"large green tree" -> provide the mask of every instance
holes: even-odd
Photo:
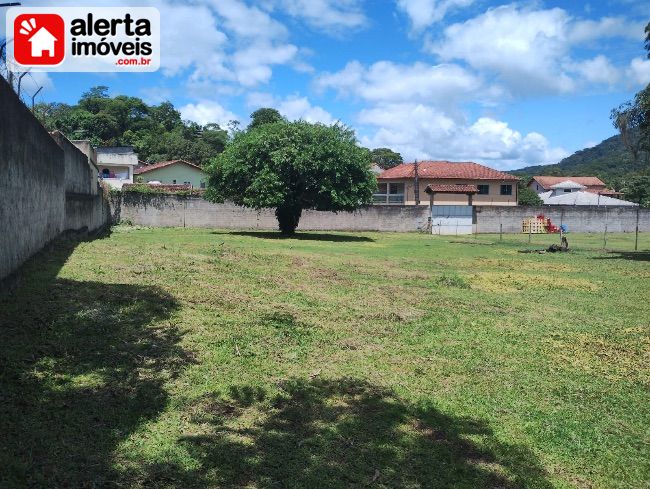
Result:
[[[169,101],[156,105],[148,105],[138,97],[120,96],[110,97],[106,86],[96,86],[82,94],[77,105],[54,103],[36,105],[34,113],[48,130],[60,130],[70,139],[89,139],[95,146],[130,145],[135,147],[140,159],[149,162],[176,159],[184,159],[197,164],[205,164],[225,149],[228,139],[228,133],[216,124],[212,123],[202,125],[189,121],[183,121],[180,114]]]
[[[373,162],[377,164],[380,168],[384,169],[388,169],[396,166],[403,163],[402,155],[388,148],[376,148],[371,151]]]
[[[248,129],[254,129],[263,125],[266,124],[285,121],[285,119],[280,113],[280,112],[273,108],[260,108],[255,111],[250,115],[251,121],[248,126]]]
[[[220,202],[228,198],[236,204],[257,209],[274,208],[282,234],[294,234],[303,210],[310,209],[329,211],[351,211],[371,202],[372,194],[376,187],[376,179],[370,170],[371,160],[370,152],[358,145],[353,131],[338,124],[329,126],[301,121],[293,122],[282,121],[266,124],[237,134],[234,139],[209,167],[211,175],[206,198]]]

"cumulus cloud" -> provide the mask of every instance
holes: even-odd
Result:
[[[505,122],[486,117],[482,117],[471,123],[461,119],[454,119],[431,106],[408,103],[385,105],[362,111],[359,115],[359,123],[375,128],[368,131],[372,135],[362,137],[362,143],[370,147],[381,147],[386,146],[400,152],[408,160],[421,159],[447,159],[453,161],[473,160],[486,163],[501,169],[511,169],[526,165],[554,163],[568,154],[561,148],[554,148],[542,134],[532,132],[524,135],[512,128]]]
[[[346,65],[344,69],[335,73],[325,73],[316,80],[316,88],[323,90],[329,88],[337,91],[342,95],[355,96],[368,101],[387,103],[415,100],[428,102],[435,101],[445,105],[467,98],[470,94],[474,94],[481,85],[480,79],[469,71],[459,66],[451,64],[434,65],[418,62],[408,65],[399,64],[388,61],[381,61],[365,67],[357,61],[352,61]]]
[[[398,0],[397,5],[400,10],[407,14],[415,31],[419,31],[433,23],[441,21],[449,11],[471,5],[475,0]]]
[[[190,103],[179,108],[181,116],[184,120],[190,120],[198,123],[202,125],[209,123],[216,123],[225,128],[230,120],[238,120],[238,116],[226,109],[217,102],[205,100],[197,103]]]
[[[629,78],[634,84],[642,86],[650,83],[650,60],[638,57],[632,60],[628,69],[627,70],[627,74]]]
[[[572,50],[580,44],[593,40],[611,37],[639,38],[642,28],[619,17],[607,17],[597,20],[577,20],[560,8],[534,10],[513,5],[508,5],[489,10],[483,14],[461,23],[455,23],[445,28],[440,39],[428,42],[428,50],[444,61],[461,60],[482,73],[490,73],[514,95],[527,96],[552,93],[559,94],[571,93],[592,83],[612,84],[620,78],[620,72],[602,54],[590,60],[577,60],[572,58]]]

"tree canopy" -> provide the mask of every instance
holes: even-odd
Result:
[[[59,130],[70,139],[88,139],[96,146],[111,146],[128,145],[133,146],[142,160],[150,162],[175,159],[184,159],[197,164],[204,164],[224,150],[228,139],[228,133],[217,124],[213,123],[202,125],[189,121],[183,121],[179,111],[168,101],[155,105],[148,105],[141,98],[125,96],[110,97],[106,86],[93,87],[83,94],[76,105],[57,103],[41,103],[36,105],[34,112],[47,130]]]
[[[225,151],[218,156],[208,169],[211,175],[206,198],[215,201],[231,200],[236,204],[257,209],[274,208],[280,230],[285,234],[293,234],[298,225],[303,209],[311,209],[329,211],[351,211],[371,202],[372,195],[376,187],[376,179],[370,170],[371,160],[370,152],[358,145],[353,131],[340,125],[311,124],[303,121],[290,122],[284,121],[264,124],[236,135]]]
[[[254,129],[263,125],[266,124],[285,121],[285,118],[281,115],[279,111],[273,108],[261,108],[253,112],[250,116],[251,120],[248,126],[248,129]]]
[[[402,155],[388,148],[378,148],[371,151],[373,162],[383,169],[388,169],[396,166],[403,163]]]

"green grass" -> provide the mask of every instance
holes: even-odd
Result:
[[[650,486],[650,294],[650,235],[641,235],[637,254],[633,252],[634,235],[610,235],[606,252],[600,235],[568,235],[571,253],[520,253],[557,242],[558,236],[522,236],[434,237],[420,234],[308,233],[282,240],[276,234],[182,229],[145,229],[123,226],[106,238],[77,244],[63,240],[27,264],[14,292],[0,294],[0,487],[160,487],[333,488],[642,487]]]

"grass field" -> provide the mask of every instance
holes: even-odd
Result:
[[[500,488],[523,487],[637,488],[650,486],[650,235],[641,235],[638,253],[632,253],[634,235],[610,235],[607,245],[624,252],[602,251],[602,235],[568,235],[573,252],[559,254],[520,253],[556,241],[558,236],[524,236],[434,237],[420,234],[358,233],[301,234],[297,239],[278,239],[275,233],[116,227],[109,237],[77,244],[65,240],[28,262],[14,292],[0,295],[0,487],[423,488]]]

